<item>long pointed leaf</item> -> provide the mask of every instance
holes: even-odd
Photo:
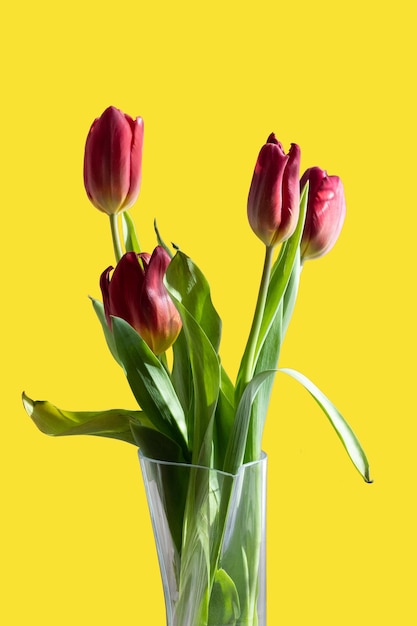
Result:
[[[193,451],[193,464],[209,465],[212,451],[212,445],[214,418],[220,387],[220,365],[218,357],[211,343],[200,326],[180,301],[173,298],[181,316],[188,347],[193,378],[194,406]]]
[[[235,474],[243,461],[245,452],[247,436],[251,417],[253,402],[261,387],[270,376],[274,376],[275,371],[264,371],[254,377],[247,385],[238,405],[229,444],[224,467],[224,471]]]
[[[34,401],[24,393],[22,397],[24,406],[28,414],[41,432],[51,436],[92,435],[118,439],[136,445],[130,426],[131,421],[146,424],[150,423],[142,411],[131,411],[118,409],[103,411],[84,411],[78,412],[62,410],[47,401]]]
[[[221,335],[221,321],[219,316],[212,303],[209,284],[201,271],[189,257],[180,251],[178,251],[168,267],[165,278],[165,282],[169,288],[170,294],[186,308],[189,313],[201,327],[217,352],[219,347]]]
[[[219,318],[212,304],[208,284],[203,275],[188,257],[179,251],[168,267],[165,278],[165,284],[181,316],[188,355],[188,364],[186,356],[182,355],[185,368],[191,367],[193,387],[193,464],[209,465],[212,452],[214,417],[220,390],[220,364],[217,350],[220,340],[221,327]],[[185,375],[190,375],[188,370]]]
[[[280,305],[260,351],[255,368],[255,376],[265,371],[275,371],[272,375],[267,378],[261,387],[253,400],[251,419],[248,432],[245,456],[244,462],[250,462],[259,458],[262,447],[262,439],[264,430],[264,426],[267,414],[282,342],[282,302]]]
[[[280,368],[279,371],[286,373],[302,384],[317,402],[330,421],[353,463],[366,482],[371,483],[369,464],[365,453],[358,439],[349,425],[338,410],[333,404],[307,377],[295,370],[287,368]]]
[[[128,212],[124,211],[122,214],[122,222],[123,234],[125,245],[126,252],[131,251],[138,253],[142,252],[141,250],[134,223],[132,218]]]
[[[162,364],[135,330],[124,320],[113,316],[112,321],[113,333],[119,357],[123,364],[128,381],[138,403],[145,412],[155,428],[178,443],[186,456],[187,450],[187,432],[184,413],[168,374]]]
[[[220,468],[224,467],[225,457],[233,426],[235,414],[234,397],[235,388],[223,368],[221,368],[221,383],[218,403],[216,409],[214,431],[214,466]]]

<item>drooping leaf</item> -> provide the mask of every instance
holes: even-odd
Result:
[[[371,483],[369,464],[365,453],[358,439],[349,425],[338,410],[333,404],[306,376],[295,370],[288,368],[280,368],[279,371],[286,373],[302,384],[307,391],[311,394],[330,421],[353,463],[366,482]]]
[[[112,317],[112,326],[117,352],[122,363],[130,386],[137,401],[155,428],[177,443],[181,448],[186,457],[188,436],[184,412],[165,368],[136,331],[122,318]]]
[[[142,411],[133,411],[117,409],[102,411],[86,411],[78,412],[62,410],[47,401],[34,401],[23,392],[22,398],[25,409],[40,431],[48,435],[55,436],[82,435],[94,435],[122,440],[135,445],[135,441],[130,426],[132,420],[148,425],[148,419]]]

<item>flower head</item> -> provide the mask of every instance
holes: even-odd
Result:
[[[128,322],[140,335],[155,354],[160,354],[168,349],[176,339],[181,329],[181,319],[163,283],[163,279],[170,260],[169,255],[161,246],[157,246],[152,254],[128,252],[121,258],[110,279],[111,266],[101,274],[100,283],[107,322],[111,329],[111,316],[117,316]]]
[[[300,149],[297,144],[292,144],[288,154],[285,154],[283,147],[272,133],[260,151],[254,171],[248,198],[248,217],[250,225],[257,236],[268,246],[273,246],[284,241],[291,236],[295,229],[299,215],[299,200],[300,196],[299,183]]]
[[[346,209],[343,184],[339,176],[328,176],[326,171],[316,167],[311,167],[303,175],[300,182],[301,189],[309,182],[307,213],[300,248],[302,261],[319,258],[331,250],[339,236],[345,219]]]
[[[140,189],[144,124],[141,116],[134,120],[115,107],[111,106],[106,109],[102,115],[93,122],[86,140],[84,160],[84,183],[87,194],[90,200],[95,207],[109,215],[116,214],[132,206],[137,199]]]

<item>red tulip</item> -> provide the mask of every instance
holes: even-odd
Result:
[[[300,182],[301,190],[309,180],[308,200],[306,219],[300,249],[302,261],[316,259],[330,251],[339,236],[345,219],[346,209],[343,184],[338,176],[328,176],[326,171],[316,167],[311,167],[303,175]]]
[[[106,109],[102,115],[93,122],[86,140],[84,162],[84,182],[87,195],[94,206],[109,215],[116,214],[132,206],[137,199],[140,190],[143,139],[144,126],[141,116],[134,120],[115,107],[111,106]]]
[[[100,285],[103,297],[103,303],[108,325],[111,329],[111,316],[116,316],[124,319],[137,331],[155,354],[161,354],[169,348],[178,336],[182,325],[180,317],[163,283],[163,279],[170,260],[169,254],[160,245],[154,249],[153,254],[128,252],[119,261],[110,280],[111,266],[102,273],[100,280]]]
[[[268,246],[273,246],[284,241],[290,237],[294,231],[299,217],[299,200],[300,196],[299,183],[300,149],[297,144],[292,144],[289,153],[285,154],[282,146],[272,133],[260,151],[255,168],[248,197],[248,217],[250,225],[257,236]]]

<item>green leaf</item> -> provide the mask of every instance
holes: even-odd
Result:
[[[101,324],[108,347],[112,355],[118,364],[122,366],[121,362],[118,355],[116,346],[113,335],[107,323],[103,303],[91,297],[90,296],[93,306],[94,310]]]
[[[139,421],[132,421],[130,425],[134,440],[145,456],[152,459],[165,461],[171,463],[185,463],[186,461],[180,447],[176,442],[152,427],[143,424]]]
[[[171,380],[184,411],[188,427],[189,439],[192,440],[192,428],[191,417],[193,413],[193,386],[191,366],[188,351],[187,341],[183,328],[172,347],[173,353],[173,363],[171,375]]]
[[[218,569],[215,575],[214,582],[211,594],[209,606],[209,615],[208,626],[216,626],[220,625],[229,626],[234,626],[240,614],[240,607],[239,596],[234,583],[232,579],[224,569]]]
[[[251,462],[260,458],[262,446],[262,440],[265,422],[267,414],[282,342],[282,304],[281,302],[272,324],[269,329],[266,337],[259,354],[255,368],[254,377],[265,371],[273,372],[265,381],[261,387],[253,400],[251,417],[247,439],[244,462]]]
[[[169,247],[162,238],[159,231],[157,224],[156,219],[154,219],[154,228],[157,240],[159,246],[163,247],[165,251],[166,251],[171,259],[173,255],[171,250]]]
[[[219,347],[221,335],[221,320],[212,303],[209,284],[201,271],[188,256],[180,251],[178,251],[170,263],[167,270],[165,278],[166,285],[172,297],[181,303],[200,326],[217,352]]]
[[[279,371],[286,373],[302,384],[304,387],[312,396],[326,415],[336,432],[356,468],[361,474],[366,482],[371,483],[369,464],[365,453],[358,439],[349,425],[338,410],[333,404],[307,377],[295,370],[287,368],[280,368]]]
[[[217,353],[220,342],[221,332],[221,320],[212,303],[209,284],[203,274],[190,258],[183,253],[178,251],[167,272],[166,281],[167,286],[179,294],[183,305],[208,337]],[[194,395],[193,376],[189,351],[186,335],[184,330],[174,344],[173,349],[174,358],[173,362],[172,377],[173,384],[180,399],[186,415],[191,440],[193,439],[194,427]],[[222,367],[221,380],[222,378],[219,402],[225,410],[216,409],[216,418],[217,432],[222,431],[222,445],[227,445],[230,420],[229,404],[233,403],[234,389]],[[224,454],[224,451],[217,447],[216,452],[220,460]],[[227,392],[227,397],[223,398],[223,394]],[[224,423],[220,423],[223,418]]]
[[[122,363],[129,383],[135,397],[139,404],[145,412],[155,428],[177,443],[181,448],[187,457],[187,444],[188,438],[184,412],[170,380],[169,376],[162,364],[135,330],[123,319],[116,317],[112,317],[112,327],[118,355]]]
[[[221,368],[221,383],[217,407],[216,408],[214,430],[214,466],[220,468],[224,467],[225,457],[233,426],[235,414],[234,397],[235,388],[223,368]]]
[[[132,251],[137,253],[141,252],[139,241],[137,236],[134,223],[132,218],[128,212],[124,211],[122,214],[122,220],[123,234],[125,245],[126,252]]]
[[[298,293],[301,272],[300,255],[300,250],[298,247],[291,275],[285,291],[283,302],[282,338],[284,338],[291,320],[295,305]]]
[[[247,385],[243,393],[237,408],[235,418],[224,465],[224,471],[235,474],[243,462],[246,446],[247,436],[251,419],[252,407],[255,398],[261,387],[269,377],[274,376],[275,371],[265,371],[256,375]]]
[[[141,450],[139,456],[141,463],[144,458],[164,461],[154,465],[158,476],[157,480],[153,480],[153,488],[158,490],[160,499],[177,553],[181,555],[183,523],[188,481],[188,468],[180,447],[167,437],[158,431],[132,422],[131,427],[136,442]],[[145,464],[149,468],[149,461]]]
[[[203,275],[188,257],[178,251],[168,267],[165,277],[165,284],[182,318],[184,335],[186,339],[189,365],[192,373],[193,390],[193,457],[192,462],[196,464],[209,465],[212,452],[214,417],[220,389],[220,362],[216,351],[219,345],[221,328],[220,320],[211,302],[209,287]],[[183,354],[184,368],[189,368]]]
[[[192,462],[196,464],[209,465],[212,451],[212,445],[214,418],[220,387],[220,365],[218,357],[212,345],[199,325],[179,300],[175,302],[181,316],[188,347],[193,378],[194,407],[193,436],[193,457]]]
[[[132,420],[147,424],[148,420],[143,412],[118,409],[103,411],[86,411],[78,412],[62,410],[47,401],[34,401],[23,392],[22,397],[24,406],[28,414],[41,432],[51,436],[86,435],[93,435],[118,439],[136,445],[131,431],[130,424]]]

